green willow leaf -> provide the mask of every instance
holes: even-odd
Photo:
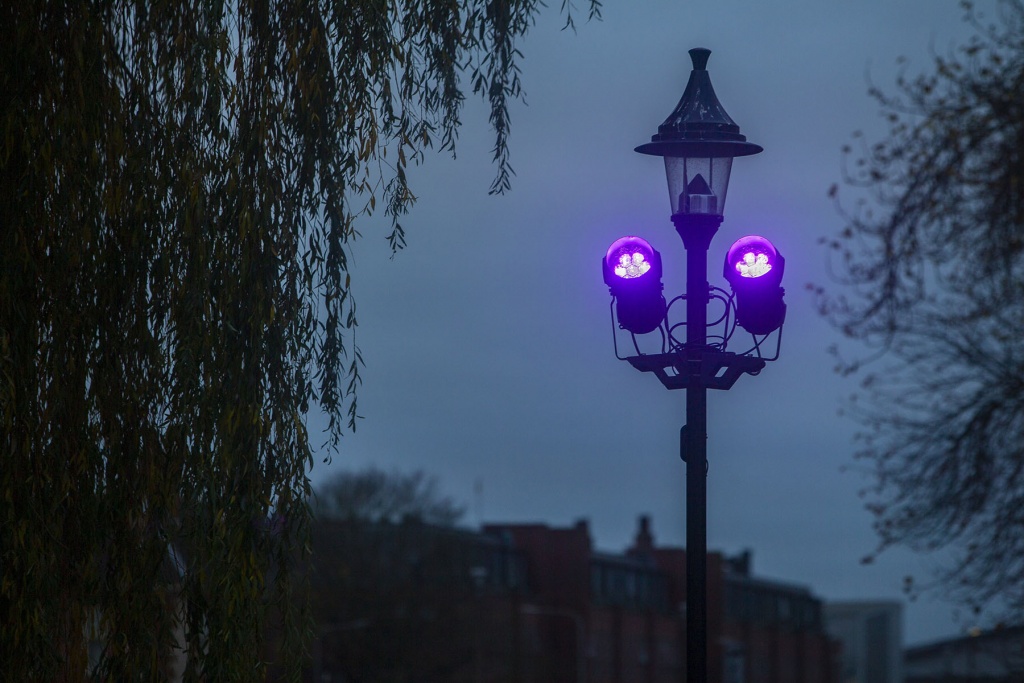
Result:
[[[521,95],[518,46],[542,5],[535,0],[298,0],[71,1],[18,0],[0,8],[0,400],[3,467],[0,471],[0,645],[6,673],[19,680],[258,680],[283,671],[296,680],[305,649],[304,569],[309,546],[311,443],[305,420],[310,409],[327,414],[331,453],[347,429],[355,429],[362,357],[352,339],[358,321],[348,269],[359,217],[382,208],[393,224],[387,240],[395,251],[406,245],[402,219],[416,200],[405,173],[433,145],[454,152],[467,77],[491,107],[497,192],[509,187],[508,106]]]

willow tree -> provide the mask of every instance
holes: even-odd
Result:
[[[296,571],[308,539],[311,448],[305,418],[320,409],[328,416],[330,447],[354,424],[361,358],[352,338],[356,320],[347,263],[360,218],[380,207],[391,218],[390,243],[397,250],[405,244],[400,220],[415,200],[405,172],[431,148],[454,151],[464,96],[479,93],[490,106],[496,193],[509,187],[509,106],[520,94],[518,46],[542,5],[538,0],[86,1],[19,0],[0,4],[0,412],[3,421],[0,511],[0,645],[5,673],[21,680],[159,678],[185,657],[187,679],[222,681],[262,679],[265,637],[273,614],[284,654],[302,657],[303,610],[295,607]]]
[[[846,226],[831,243],[837,254],[838,277],[845,286],[821,293],[822,309],[849,339],[865,344],[871,351],[841,364],[840,371],[861,373],[861,388],[850,407],[863,426],[858,456],[867,464],[872,481],[864,493],[880,538],[879,551],[896,543],[924,552],[945,551],[937,566],[937,585],[944,593],[979,609],[995,602],[1024,615],[1024,1],[1001,0],[986,17],[964,2],[975,37],[946,55],[936,55],[934,66],[918,76],[901,75],[894,95],[872,90],[892,126],[887,139],[851,152],[847,190],[867,192],[856,207],[844,213]]]

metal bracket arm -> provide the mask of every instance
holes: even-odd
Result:
[[[625,358],[634,368],[643,372],[652,372],[667,389],[684,389],[691,386],[702,386],[710,389],[729,390],[742,374],[756,375],[766,366],[766,359],[710,349],[699,352],[700,372],[692,374],[687,371],[687,361],[693,358],[695,353],[686,351],[656,354],[644,354]],[[675,370],[671,375],[669,369]]]

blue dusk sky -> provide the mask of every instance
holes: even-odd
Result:
[[[562,31],[556,0],[521,46],[527,103],[512,108],[513,189],[506,196],[487,196],[494,173],[486,108],[474,99],[467,104],[456,159],[433,153],[410,176],[419,201],[406,220],[409,247],[391,260],[384,219],[364,220],[352,260],[359,324],[356,339],[366,363],[357,432],[345,437],[331,465],[315,459],[314,486],[341,470],[375,467],[436,474],[443,491],[467,506],[466,522],[535,522],[566,526],[586,517],[598,549],[619,552],[631,543],[639,514],[650,514],[657,543],[685,545],[684,465],[678,458],[678,432],[684,421],[685,396],[614,358],[607,287],[602,282],[600,261],[610,242],[624,234],[641,234],[663,253],[666,295],[683,293],[686,257],[672,224],[662,160],[635,153],[679,101],[691,68],[687,49],[704,46],[712,51],[708,67],[718,98],[749,140],[764,147],[763,154],[734,161],[724,222],[710,249],[709,279],[721,287],[721,260],[732,241],[750,232],[770,237],[786,258],[787,318],[781,356],[757,377],[743,376],[729,392],[709,392],[708,548],[732,553],[751,548],[757,575],[807,585],[824,600],[901,599],[904,575],[928,579],[931,559],[892,549],[868,566],[859,562],[877,543],[858,491],[872,482],[856,471],[853,423],[838,412],[856,382],[836,377],[827,348],[842,340],[815,312],[806,283],[828,284],[827,254],[817,241],[843,227],[827,189],[841,178],[841,148],[860,129],[870,141],[885,136],[886,124],[867,92],[869,80],[891,92],[903,55],[911,73],[930,68],[932,52],[944,53],[971,34],[957,0],[713,0],[605,0],[603,22],[579,23],[578,32]],[[957,634],[973,624],[969,615],[931,594],[905,605],[905,641],[917,643]]]

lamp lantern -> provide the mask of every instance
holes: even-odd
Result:
[[[635,148],[636,152],[664,157],[672,214],[696,214],[723,215],[733,157],[752,155],[764,151],[761,146],[747,142],[716,96],[706,66],[711,51],[702,47],[689,50],[693,66],[682,98],[649,142]]]

